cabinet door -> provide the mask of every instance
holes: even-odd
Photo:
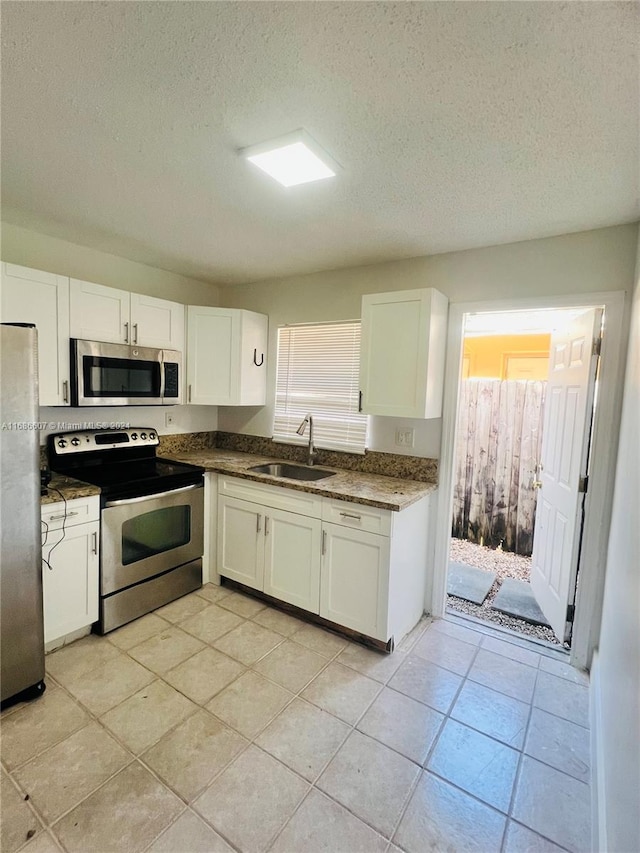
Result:
[[[240,394],[236,404],[243,405],[264,405],[266,400],[267,351],[268,347],[268,316],[243,310],[241,314],[240,373]]]
[[[263,590],[264,549],[263,532],[264,519],[263,510],[259,505],[231,498],[221,497],[218,504],[218,572],[222,575],[256,589]]]
[[[184,348],[184,332],[185,318],[184,305],[166,300],[134,293],[130,293],[130,300],[131,342],[142,346],[163,349],[170,349],[182,352]]]
[[[231,405],[235,403],[239,385],[239,359],[236,351],[240,338],[240,312],[236,310],[195,306],[188,306],[187,315],[187,370],[188,402],[201,405]]]
[[[362,410],[368,414],[415,418],[441,417],[448,299],[434,289],[415,290],[366,295],[362,298],[362,323],[360,384],[362,395]]]
[[[69,278],[46,272],[3,263],[1,281],[0,320],[5,323],[18,322],[35,324],[38,334],[39,402],[41,406],[69,405]]]
[[[66,528],[64,532],[60,529],[48,532],[42,549],[43,571],[44,638],[46,644],[90,625],[98,619],[98,549],[99,521]]]
[[[319,614],[321,546],[321,523],[319,519],[311,518],[280,510],[265,508],[265,549],[264,592],[274,597],[314,613]]]
[[[320,616],[366,635],[386,642],[388,638],[389,538],[382,536],[325,523],[322,529],[322,562],[320,596]]]
[[[131,343],[130,312],[130,292],[124,291],[85,281],[70,279],[70,337],[104,342],[123,343]]]

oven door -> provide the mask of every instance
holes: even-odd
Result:
[[[101,514],[101,596],[107,595],[170,570],[203,556],[204,501],[204,488],[201,483],[153,495],[107,502]]]
[[[149,348],[71,339],[72,389],[71,405],[76,406],[158,405],[163,403],[164,388],[163,351]]]

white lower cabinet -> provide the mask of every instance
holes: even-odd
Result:
[[[259,505],[242,500],[226,497],[220,497],[218,505],[218,570],[220,574],[238,582],[259,590],[263,590],[264,558],[264,546],[262,528],[262,509]]]
[[[45,646],[50,646],[59,640],[61,644],[65,637],[89,626],[98,619],[99,533],[99,504],[98,497],[68,501],[65,508],[64,503],[49,504],[42,507],[42,556],[44,627]]]
[[[426,497],[400,512],[319,497],[298,491],[220,475],[218,511],[218,573],[320,616],[336,624],[391,645],[411,630],[423,614],[429,559],[428,534],[428,501]]]
[[[321,521],[298,514],[222,495],[219,500],[218,570],[221,575],[317,614],[319,606],[320,549]]]
[[[323,545],[320,596],[320,615],[333,622],[378,639],[387,639],[389,573],[389,537],[351,529],[326,522],[323,526]]]
[[[265,508],[265,533],[264,592],[288,603],[317,614],[319,610],[321,520],[271,508]]]

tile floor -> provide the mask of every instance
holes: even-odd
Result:
[[[383,656],[228,589],[209,585],[105,637],[90,636],[47,656],[48,690],[40,700],[5,711],[2,716],[2,850],[6,853],[104,853],[108,851],[186,853],[231,851],[297,853],[468,851],[513,853],[590,850],[588,688],[587,679],[557,657],[542,656],[533,644],[509,642],[490,630],[472,630],[454,621],[423,621],[392,656]]]

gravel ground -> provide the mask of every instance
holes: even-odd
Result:
[[[450,556],[451,560],[464,563],[482,569],[495,572],[497,577],[487,597],[481,606],[450,595],[447,598],[449,607],[456,611],[497,624],[523,634],[560,645],[552,630],[541,626],[534,625],[491,609],[492,603],[499,589],[502,579],[509,578],[528,581],[530,576],[531,558],[496,550],[459,539],[451,538]]]

